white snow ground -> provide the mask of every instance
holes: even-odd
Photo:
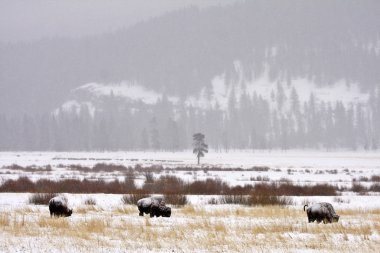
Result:
[[[380,151],[364,152],[344,152],[302,151],[293,150],[285,151],[239,151],[219,152],[211,150],[201,161],[202,166],[220,166],[226,168],[236,167],[247,168],[254,166],[266,166],[278,168],[298,168],[333,169],[345,168],[352,169],[380,169]],[[189,150],[181,152],[79,152],[0,152],[0,166],[16,164],[23,166],[33,165],[44,166],[42,165],[75,164],[80,164],[86,166],[91,166],[101,162],[106,163],[120,164],[128,166],[137,164],[146,165],[160,165],[172,167],[179,166],[196,166],[196,159],[192,152]]]
[[[338,223],[330,224],[307,223],[307,217],[303,210],[304,198],[296,198],[297,205],[286,207],[247,207],[235,205],[204,205],[207,196],[190,196],[193,205],[182,208],[173,208],[171,218],[157,218],[139,217],[136,206],[123,206],[120,201],[121,195],[107,194],[66,194],[70,206],[74,208],[73,216],[66,218],[50,218],[48,207],[42,205],[38,206],[27,204],[29,193],[1,193],[0,198],[0,252],[260,252],[375,252],[380,242],[379,196],[354,196],[349,203],[338,204],[332,197],[313,197],[313,201],[328,201],[333,204],[337,213],[341,216]],[[83,201],[89,197],[95,198],[97,206],[84,206]]]
[[[73,217],[50,220],[48,207],[32,205],[27,202],[32,193],[0,193],[0,252],[178,252],[259,252],[376,252],[380,243],[380,195],[375,193],[365,196],[346,193],[341,196],[320,196],[292,197],[293,204],[284,208],[258,207],[248,207],[236,205],[208,205],[208,200],[218,196],[189,196],[190,206],[183,208],[174,208],[170,219],[139,217],[136,206],[124,206],[121,201],[122,194],[66,194],[69,204],[74,210]],[[222,153],[211,151],[202,161],[201,170],[191,173],[184,171],[173,171],[167,172],[187,180],[211,178],[219,178],[233,184],[254,183],[249,177],[266,176],[270,181],[286,178],[300,184],[321,182],[350,185],[353,178],[366,177],[380,174],[380,152],[363,152],[263,151],[257,152],[245,151]],[[75,177],[80,178],[87,177],[108,179],[123,178],[123,173],[93,173],[85,174],[68,170],[67,166],[74,164],[91,167],[97,163],[120,164],[134,167],[137,163],[144,166],[159,165],[172,168],[189,166],[197,167],[195,158],[190,151],[173,153],[167,152],[6,152],[0,153],[0,181],[21,176],[56,179]],[[341,218],[338,224],[308,224],[303,208],[304,203],[313,203],[325,201],[332,203]],[[5,167],[13,164],[28,166],[35,165],[39,166],[52,165],[52,172],[28,172],[9,169]],[[86,198],[93,198],[97,202],[94,207],[83,205]],[[269,166],[268,171],[257,171],[250,169],[255,166]],[[224,171],[212,171],[206,167],[222,166]],[[233,168],[243,168],[243,171],[234,171]]]
[[[353,179],[359,179],[360,177],[369,178],[374,175],[380,176],[380,152],[348,152],[282,151],[244,151],[223,153],[211,151],[201,160],[201,166],[196,165],[196,159],[190,150],[182,152],[70,152],[0,152],[0,180],[16,179],[20,176],[27,176],[34,180],[41,178],[55,179],[76,178],[81,179],[86,178],[90,179],[97,178],[107,180],[113,180],[117,178],[123,180],[125,175],[123,171],[85,173],[68,169],[69,165],[78,165],[91,167],[99,163],[114,164],[127,166],[143,165],[141,166],[161,165],[165,168],[188,167],[199,168],[198,171],[187,170],[162,172],[180,177],[186,181],[203,180],[207,178],[220,179],[234,185],[244,185],[266,180],[274,181],[289,180],[297,184],[329,183],[342,186],[351,186]],[[52,171],[34,172],[28,172],[10,169],[6,167],[15,164],[26,167],[32,165],[41,166],[52,165]],[[143,175],[137,175],[136,184],[142,183],[144,179]],[[267,171],[253,169],[253,167],[268,167]],[[222,168],[224,170],[211,170],[212,166]],[[162,174],[155,173],[154,177],[158,177]],[[369,186],[369,182],[361,182],[365,185]],[[237,167],[242,170],[235,170]]]

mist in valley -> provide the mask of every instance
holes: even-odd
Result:
[[[284,1],[176,1],[113,1],[107,4],[101,1],[76,3],[69,1],[64,3],[36,1],[33,7],[10,1],[1,1],[0,50],[0,151],[107,151],[126,150],[175,151],[191,149],[193,133],[203,133],[210,148],[222,151],[242,149],[266,149],[373,150],[379,148],[380,142],[380,5],[377,1],[355,1],[351,0],[315,1],[288,0]]]

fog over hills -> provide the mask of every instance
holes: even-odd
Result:
[[[380,2],[371,0],[360,1],[348,0],[318,1],[286,0],[282,1],[256,0],[202,9],[194,7],[172,12],[111,33],[74,39],[63,38],[45,39],[36,42],[0,44],[0,115],[9,127],[18,122],[21,133],[25,121],[44,125],[54,132],[50,117],[79,117],[80,127],[118,136],[126,129],[130,129],[130,136],[118,143],[109,140],[105,144],[97,138],[98,144],[86,142],[78,145],[57,144],[58,137],[53,134],[41,147],[25,146],[22,140],[15,146],[3,144],[3,149],[70,149],[79,145],[79,149],[129,149],[160,148],[169,149],[188,148],[190,143],[181,139],[198,130],[209,134],[211,144],[220,148],[287,148],[312,147],[377,148],[379,140],[377,127],[380,121],[378,108],[380,77]],[[206,123],[208,112],[222,126],[219,133],[213,131],[213,122]],[[153,147],[152,133],[161,129],[160,146]],[[177,140],[168,140],[169,133],[163,133],[169,124],[175,130]],[[344,128],[346,133],[334,141],[330,137],[340,133],[338,128]],[[360,140],[348,140],[354,131],[360,131]],[[83,111],[93,122],[82,123]],[[80,136],[75,128],[69,136]],[[238,119],[240,127],[232,125]],[[54,118],[58,122],[68,120]],[[291,142],[297,137],[298,143]],[[317,123],[317,129],[311,130]],[[312,119],[306,118],[314,114]]]

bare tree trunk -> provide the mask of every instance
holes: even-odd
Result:
[[[200,163],[200,156],[198,155],[197,157],[198,161],[198,166]]]

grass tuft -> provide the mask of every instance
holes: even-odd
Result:
[[[96,199],[89,197],[90,198],[86,198],[84,202],[85,205],[96,205],[97,203],[96,204]]]

